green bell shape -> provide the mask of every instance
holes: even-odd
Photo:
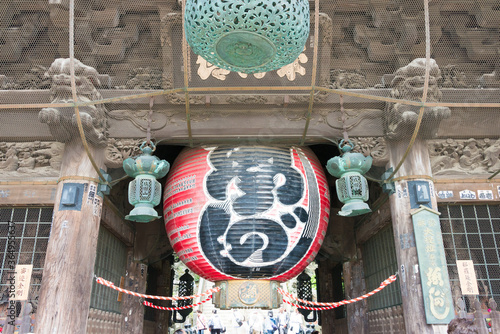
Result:
[[[185,5],[185,20],[184,25],[187,41],[194,53],[199,55],[212,64],[227,70],[246,73],[252,73],[265,72],[278,69],[295,61],[304,49],[310,30],[309,0],[275,0],[271,1],[251,0],[228,1],[224,0],[186,0]]]
[[[336,187],[337,195],[340,201],[345,204],[338,214],[342,216],[356,216],[371,212],[371,210],[365,202],[369,197],[368,184],[366,179],[363,175],[371,168],[372,160],[370,156],[366,157],[360,153],[352,153],[350,152],[354,146],[351,141],[345,144],[343,139],[339,145],[344,154],[340,157],[335,157],[330,159],[327,163],[326,168],[331,175],[339,178],[336,182]]]
[[[152,154],[156,147],[152,142],[150,142],[151,148],[145,141],[140,148],[144,153],[137,157],[124,159],[123,168],[128,175],[135,178],[129,185],[128,193],[129,203],[134,205],[134,209],[125,218],[132,221],[141,222],[145,223],[160,218],[154,208],[161,202],[161,184],[155,179],[164,177],[168,173],[170,166],[167,161],[161,160]]]

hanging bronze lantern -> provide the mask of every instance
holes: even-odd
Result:
[[[138,222],[148,222],[161,218],[153,208],[161,202],[161,184],[155,179],[164,177],[168,173],[170,166],[167,161],[161,160],[152,154],[156,148],[154,143],[150,142],[150,146],[146,146],[148,142],[144,142],[140,147],[143,154],[135,158],[128,158],[124,160],[123,167],[127,175],[136,178],[129,183],[128,196],[130,204],[134,205],[134,209],[124,218]]]
[[[363,175],[371,168],[372,162],[372,157],[366,157],[360,153],[350,153],[354,146],[350,140],[346,143],[343,139],[338,146],[345,153],[340,157],[335,157],[329,160],[326,167],[329,173],[333,176],[339,178],[336,182],[336,187],[337,195],[340,201],[345,204],[338,214],[342,216],[355,216],[371,212],[371,210],[365,202],[369,197],[368,184],[366,179]]]
[[[184,25],[187,41],[194,52],[218,67],[237,72],[250,73],[265,72],[278,69],[293,62],[303,50],[309,34],[310,26],[309,0],[275,0],[271,1],[251,0],[230,1],[220,0],[187,0],[185,8],[185,21]]]

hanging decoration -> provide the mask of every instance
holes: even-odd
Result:
[[[238,72],[249,73],[265,72],[278,69],[293,62],[303,50],[310,30],[309,0],[275,0],[271,1],[255,0],[227,1],[221,0],[186,0],[184,24],[186,39],[193,51],[210,63],[224,69]]]
[[[164,307],[155,305],[150,302],[146,301],[143,301],[143,305],[156,309],[168,311],[174,311],[183,310],[199,306],[211,300],[212,296],[210,295],[204,300],[197,303],[185,306],[177,307]]]
[[[178,156],[167,179],[164,195],[164,217],[168,237],[174,250],[187,267],[200,276],[211,281],[238,279],[268,279],[285,281],[299,274],[315,257],[325,236],[329,217],[329,191],[327,181],[320,164],[312,151],[305,147],[240,146],[236,147],[208,147],[186,148]]]
[[[366,179],[363,175],[371,168],[372,162],[372,157],[366,157],[360,153],[350,153],[354,146],[350,140],[346,141],[342,140],[338,146],[344,154],[340,157],[335,157],[328,160],[326,167],[329,173],[333,176],[339,178],[336,182],[336,187],[337,195],[340,201],[345,204],[338,214],[342,216],[356,216],[371,212],[368,204],[364,203],[369,197],[368,183]]]
[[[327,303],[323,302],[315,302],[298,298],[286,292],[280,288],[278,288],[278,292],[283,295],[283,296],[296,301],[300,303],[293,303],[287,299],[283,298],[283,302],[291,305],[301,309],[316,311],[329,310],[340,306],[349,304],[360,301],[374,295],[382,290],[387,286],[391,284],[397,280],[397,275],[392,275],[382,282],[379,287],[359,297],[354,298],[349,300],[345,300],[338,302]],[[321,306],[323,307],[312,307],[304,306],[304,304],[310,305]]]
[[[194,295],[186,296],[175,296],[171,297],[163,296],[151,295],[143,294],[121,288],[117,286],[112,282],[104,279],[101,277],[95,277],[97,283],[123,293],[143,298],[150,299],[169,301],[175,301],[191,299],[198,298],[205,295],[211,295],[221,290],[217,287],[209,289],[203,293]]]
[[[130,204],[135,206],[133,210],[124,218],[138,222],[148,222],[161,218],[153,208],[161,202],[161,184],[155,179],[164,177],[168,173],[170,166],[167,161],[161,160],[152,154],[157,147],[151,142],[144,141],[140,147],[143,154],[134,158],[128,158],[123,161],[123,168],[128,175],[135,178],[129,185],[128,196]]]

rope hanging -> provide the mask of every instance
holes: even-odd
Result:
[[[296,307],[308,310],[327,310],[335,308],[344,305],[349,304],[360,301],[369,297],[380,291],[390,284],[397,280],[397,275],[392,275],[387,279],[382,282],[379,287],[359,297],[354,298],[349,300],[344,300],[339,302],[325,303],[320,302],[316,302],[300,299],[286,292],[280,288],[278,288],[278,292],[284,296],[299,302],[306,304],[320,306],[325,306],[323,307],[309,307],[300,305],[289,301],[284,298],[283,299],[284,302]]]
[[[115,286],[113,282],[108,281],[100,277],[96,277],[96,282],[100,284],[108,287],[123,293],[129,294],[134,296],[139,297],[150,299],[165,300],[171,300],[175,301],[180,300],[192,299],[211,294],[220,290],[220,288],[218,287],[210,289],[200,294],[189,296],[172,297],[160,296],[142,294],[131,291]]]
[[[178,307],[163,307],[155,305],[147,301],[145,301],[144,300],[143,305],[157,309],[161,310],[170,311],[174,311],[186,309],[195,307],[200,305],[208,301],[213,297],[211,296],[208,297],[208,298],[200,302],[190,305]]]

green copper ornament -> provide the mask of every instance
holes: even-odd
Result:
[[[372,160],[370,156],[366,157],[360,153],[352,153],[350,152],[354,146],[350,140],[347,144],[342,140],[338,146],[345,153],[340,157],[334,157],[327,162],[326,168],[331,175],[339,178],[336,182],[336,187],[337,195],[340,201],[345,204],[338,214],[342,216],[355,216],[371,212],[371,210],[365,202],[369,197],[368,184],[366,179],[363,175],[371,168]]]
[[[187,0],[185,8],[185,21],[184,26],[187,40],[194,53],[198,54],[210,63],[224,69],[238,72],[249,73],[265,72],[278,69],[293,62],[303,50],[310,30],[309,4],[308,0],[242,0],[238,1],[216,0]]]
[[[152,154],[156,147],[151,141],[150,143],[151,147],[147,146],[145,141],[140,148],[144,153],[135,158],[126,158],[123,163],[123,168],[128,175],[135,178],[129,185],[128,196],[130,204],[134,205],[134,209],[125,218],[129,220],[140,222],[149,222],[154,220],[160,218],[154,208],[160,203],[161,197],[161,184],[155,179],[164,177],[168,173],[170,166],[167,161],[161,160]]]

